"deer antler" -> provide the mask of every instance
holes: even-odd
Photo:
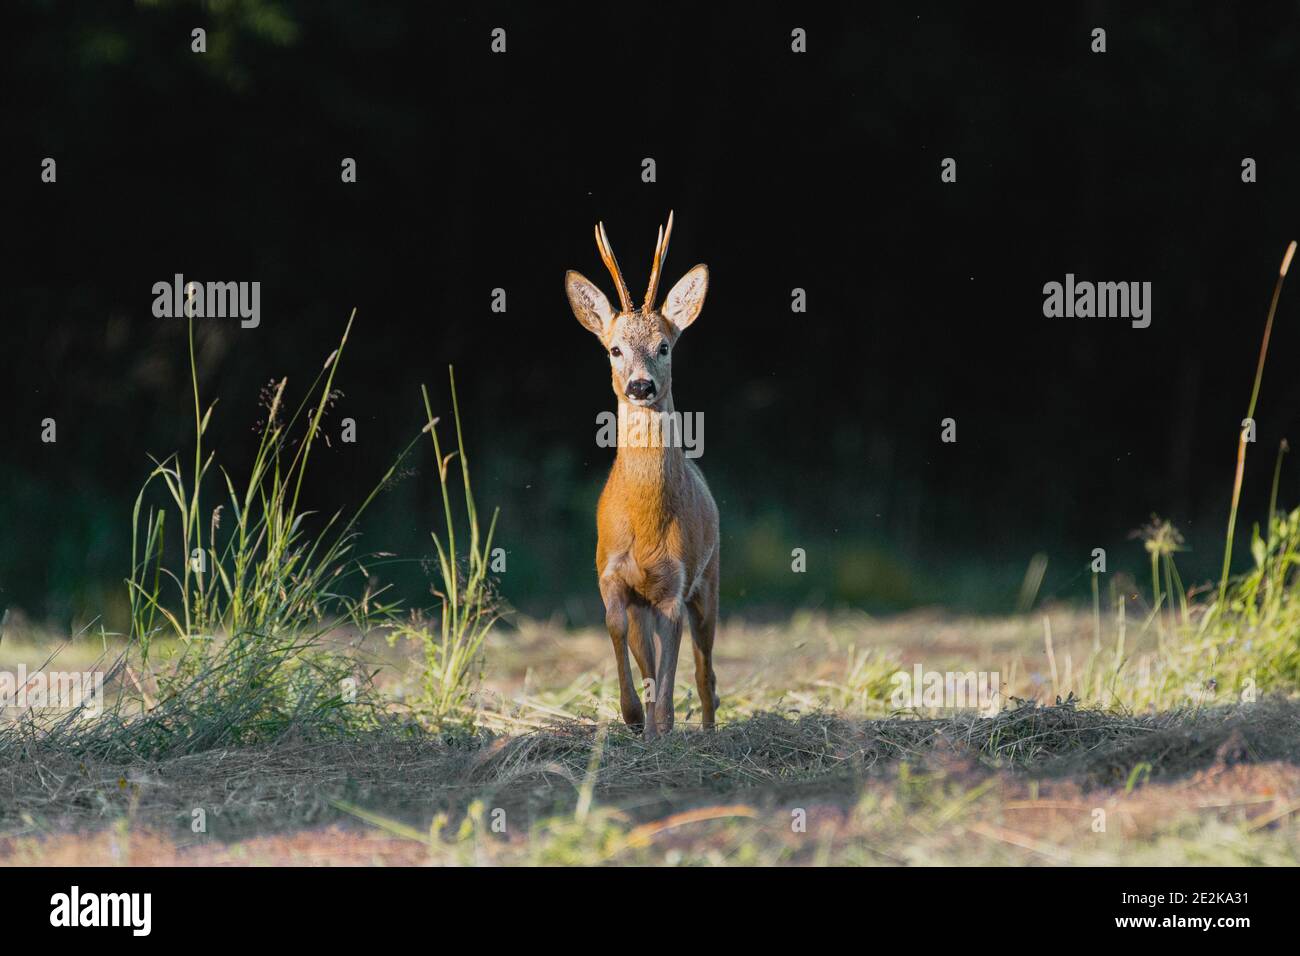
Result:
[[[604,263],[614,280],[623,312],[630,312],[634,310],[630,295],[611,245],[605,232],[602,221],[595,228],[595,235],[599,251]]]
[[[655,306],[655,300],[662,267],[666,259],[673,223],[673,214],[670,210],[666,229],[660,226],[659,233],[647,290],[643,307],[648,310],[653,310]]]

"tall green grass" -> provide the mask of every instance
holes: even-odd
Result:
[[[132,555],[126,584],[130,609],[129,647],[111,670],[116,696],[100,719],[82,722],[75,712],[41,726],[45,742],[75,751],[154,757],[266,741],[291,733],[298,738],[337,736],[376,726],[396,716],[390,702],[379,698],[348,641],[382,626],[419,643],[423,651],[416,714],[439,726],[472,724],[471,697],[481,675],[485,637],[500,613],[488,568],[497,512],[482,536],[472,488],[454,376],[449,369],[457,448],[445,456],[427,392],[423,394],[426,422],[357,508],[325,517],[304,508],[303,486],[336,394],[334,385],[356,313],[296,407],[290,408],[287,379],[274,384],[266,397],[266,420],[247,476],[239,480],[216,461],[206,442],[215,404],[203,405],[195,356],[193,318],[187,332],[194,421],[194,451],[155,461],[132,510]],[[371,555],[358,553],[358,522],[426,432],[433,440],[446,532],[433,534],[438,562],[439,621],[433,630],[418,612],[402,620],[385,587],[371,587]],[[450,468],[459,459],[466,538],[459,535],[453,513]]]
[[[356,315],[354,310],[340,340],[295,408],[289,410],[287,380],[278,381],[268,396],[265,426],[246,478],[239,482],[222,466],[217,493],[208,498],[215,454],[204,446],[215,403],[203,408],[194,356],[194,328],[190,319],[188,344],[195,425],[193,459],[176,454],[155,463],[133,506],[132,566],[126,582],[131,606],[130,642],[124,667],[133,694],[120,699],[109,722],[82,739],[100,748],[116,746],[139,753],[188,752],[228,744],[265,740],[290,731],[307,736],[340,733],[377,721],[381,709],[369,691],[370,677],[345,648],[326,643],[327,636],[342,629],[364,634],[397,608],[369,584],[368,556],[357,553],[358,521],[420,438],[413,439],[356,510],[324,518],[302,507],[303,485],[335,394],[334,383]],[[155,652],[158,639],[166,638],[163,660]],[[180,544],[174,555],[168,552],[169,541]]]
[[[1193,589],[1184,588],[1172,556],[1181,549],[1182,537],[1170,523],[1153,519],[1151,524],[1137,532],[1150,556],[1152,579],[1152,611],[1146,625],[1156,625],[1159,655],[1144,660],[1141,674],[1134,676],[1122,654],[1123,631],[1108,684],[1112,700],[1127,706],[1178,706],[1195,703],[1253,700],[1258,693],[1274,690],[1294,692],[1300,687],[1300,520],[1300,510],[1278,512],[1278,493],[1287,442],[1282,440],[1275,463],[1263,535],[1258,524],[1253,527],[1250,551],[1254,566],[1236,577],[1230,575],[1248,445],[1253,440],[1248,423],[1244,421],[1238,444],[1220,580],[1213,602],[1197,601]],[[1293,240],[1284,254],[1269,306],[1246,418],[1253,423],[1281,291],[1297,245]]]
[[[328,357],[296,408],[286,416],[287,379],[279,381],[269,397],[266,422],[247,478],[239,484],[225,468],[220,468],[224,499],[208,511],[201,496],[215,456],[203,446],[215,403],[201,413],[191,320],[189,343],[195,419],[195,446],[191,471],[185,472],[178,454],[157,462],[136,499],[133,516],[131,573],[126,583],[130,595],[131,633],[147,662],[154,638],[161,632],[186,642],[208,640],[217,634],[255,633],[269,636],[315,629],[321,621],[368,617],[380,595],[367,593],[363,602],[346,595],[344,585],[366,571],[354,554],[358,521],[416,442],[412,442],[350,516],[335,512],[317,529],[308,530],[314,515],[300,506],[301,492],[327,409],[335,395],[333,385],[355,316],[353,312],[337,348]],[[166,521],[169,511],[179,529],[181,561],[166,562]],[[146,506],[152,487],[161,482],[171,507]]]
[[[422,653],[423,669],[416,706],[421,716],[435,726],[472,726],[471,697],[482,676],[484,642],[489,631],[499,617],[499,607],[489,574],[489,564],[499,509],[494,509],[485,537],[481,533],[471,482],[453,370],[449,367],[449,383],[456,437],[456,449],[444,455],[427,390],[421,387],[429,434],[434,447],[443,512],[445,534],[431,533],[437,551],[439,583],[434,592],[441,605],[436,632],[421,616],[390,622],[393,640],[404,639],[417,645]],[[461,498],[468,540],[464,540],[464,559],[458,546],[449,473],[453,457],[459,461],[462,483]]]
[[[1294,239],[1285,251],[1273,292],[1267,317],[1251,396],[1246,416],[1238,441],[1237,460],[1226,536],[1224,556],[1219,589],[1219,606],[1225,602],[1235,534],[1235,529],[1243,479],[1247,446],[1251,439],[1247,422],[1253,422],[1258,399],[1275,316],[1281,293],[1297,245]]]

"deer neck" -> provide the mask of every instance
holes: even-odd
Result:
[[[670,390],[659,403],[652,407],[634,406],[620,399],[618,411],[618,447],[615,465],[622,479],[633,485],[642,486],[649,492],[666,488],[676,480],[684,468],[685,460],[681,442],[680,423],[677,419]]]

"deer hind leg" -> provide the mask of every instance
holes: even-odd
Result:
[[[645,717],[636,686],[632,681],[628,659],[629,603],[627,590],[612,582],[602,582],[602,595],[606,608],[606,624],[614,649],[619,687],[621,713],[626,724],[635,731],[640,732],[645,725]]]
[[[696,683],[702,710],[702,729],[713,730],[715,726],[715,714],[720,701],[716,688],[716,676],[713,666],[712,653],[718,613],[718,578],[715,569],[700,585],[696,593],[686,602],[694,648]]]

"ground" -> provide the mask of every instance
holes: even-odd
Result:
[[[721,728],[709,735],[694,726],[689,688],[679,694],[679,732],[647,745],[618,724],[609,641],[603,634],[524,622],[490,637],[477,735],[415,733],[392,729],[340,740],[283,739],[253,747],[230,747],[152,761],[107,761],[30,748],[0,764],[0,860],[13,864],[279,864],[558,863],[1123,865],[1300,863],[1300,705],[1278,694],[1251,701],[1194,693],[1180,706],[1135,710],[1097,699],[1095,620],[1065,610],[1049,613],[1051,642],[1045,646],[1043,616],[967,620],[928,612],[880,620],[861,615],[803,615],[776,624],[728,620],[718,639]],[[1007,696],[995,717],[963,711],[894,713],[889,701],[890,675],[920,662],[927,670],[997,670]],[[373,641],[363,646],[384,692],[399,697],[410,688],[408,649]],[[41,664],[49,648],[12,641],[0,647],[0,667]],[[99,650],[84,640],[61,651],[64,668],[88,662]],[[1129,634],[1134,673],[1141,673],[1142,634]],[[678,685],[692,686],[687,659]]]

